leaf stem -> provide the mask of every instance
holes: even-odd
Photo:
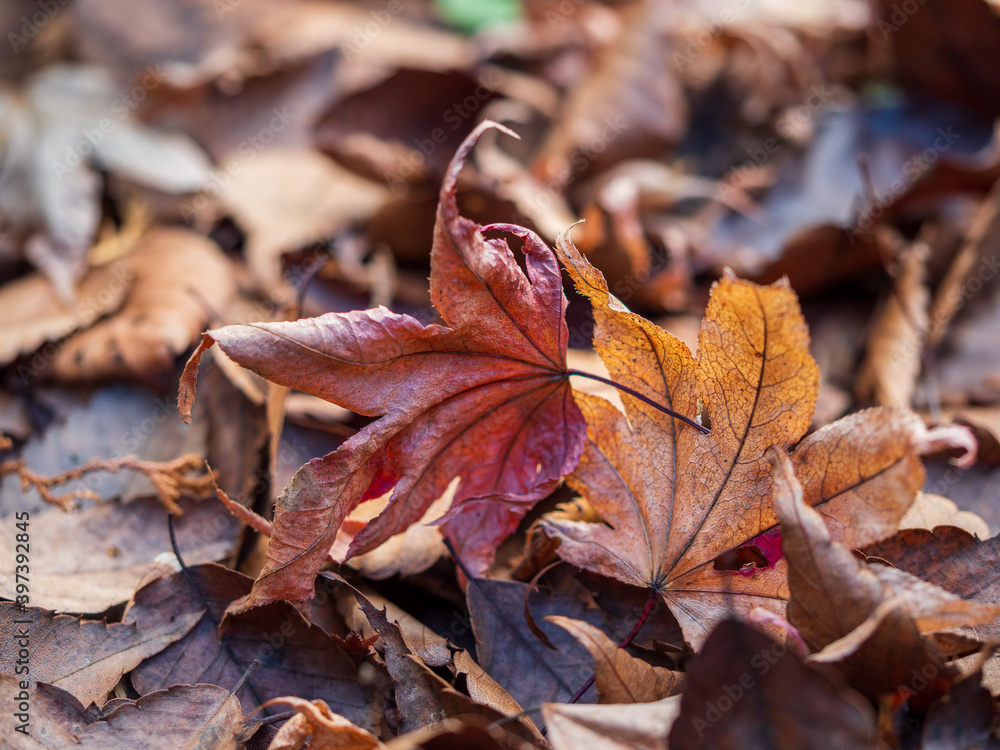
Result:
[[[625,648],[630,645],[637,636],[647,620],[652,610],[657,598],[657,593],[655,589],[650,589],[650,594],[636,624],[633,629],[624,639],[619,645],[619,648]],[[568,703],[573,704],[579,701],[594,683],[596,679],[596,672],[578,689]]]
[[[709,429],[695,421],[670,409],[629,387],[598,375],[591,373],[575,369],[568,369],[568,375],[575,375],[594,380],[611,386],[634,397],[655,408],[697,429],[705,434],[709,434]]]

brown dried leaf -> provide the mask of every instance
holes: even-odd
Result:
[[[128,272],[134,277],[127,301],[112,317],[70,337],[55,356],[47,373],[60,380],[73,381],[123,377],[158,383],[173,370],[175,357],[187,350],[214,313],[225,308],[236,291],[231,264],[213,241],[186,229],[159,227],[150,230],[139,243],[139,247],[126,258]]]
[[[316,151],[303,149],[269,148],[244,165],[220,193],[221,204],[247,233],[246,255],[249,267],[264,289],[274,292],[282,288],[280,255],[330,237],[353,222],[369,219],[389,193],[384,186],[359,177]]]
[[[72,694],[85,705],[92,702],[100,705],[125,673],[180,639],[192,629],[204,614],[203,610],[188,611],[169,620],[142,628],[129,624],[110,624],[104,621],[85,621],[34,607],[19,612],[14,602],[0,602],[0,618],[12,624],[0,637],[0,669],[14,674],[20,646],[31,646],[31,680],[52,684]]]
[[[177,683],[207,680],[220,685],[235,685],[255,658],[261,663],[237,694],[247,713],[269,699],[298,694],[320,699],[359,726],[372,727],[376,724],[367,689],[360,683],[356,664],[329,635],[306,621],[289,603],[278,603],[222,619],[227,606],[233,599],[246,594],[252,582],[248,577],[217,565],[202,565],[174,575],[158,578],[137,591],[124,616],[124,621],[148,627],[196,608],[208,610],[198,626],[176,644],[144,662],[131,673],[134,687],[144,693]],[[192,591],[188,576],[198,590]]]
[[[141,498],[130,503],[108,502],[74,514],[51,512],[31,518],[31,535],[46,543],[33,546],[31,552],[31,600],[34,605],[63,612],[100,613],[112,606],[128,600],[147,573],[157,568],[157,558],[167,554],[173,560],[165,515],[159,500]],[[176,536],[184,559],[191,564],[225,559],[235,551],[241,526],[216,502],[196,502],[182,499],[180,505],[184,513],[176,521]],[[0,595],[13,600],[15,593],[14,545],[2,545],[0,551]],[[17,532],[12,514],[0,521],[0,532],[11,540]]]
[[[153,747],[163,750],[188,750],[196,746],[200,750],[237,750],[237,737],[242,730],[243,718],[238,701],[223,688],[213,685],[179,685],[141,697],[137,701],[120,700],[105,714],[93,707],[87,709],[69,693],[44,682],[37,682],[30,687],[31,703],[29,735],[14,732],[15,723],[7,720],[0,728],[0,741],[19,750],[64,750],[68,747],[96,750],[134,750],[138,747]],[[21,689],[15,675],[0,674],[0,696],[6,705],[13,705]]]
[[[267,750],[299,750],[310,736],[307,750],[372,750],[385,747],[376,737],[369,732],[355,725],[347,719],[335,713],[321,700],[308,701],[301,698],[288,696],[267,701],[265,707],[277,704],[287,705],[295,711],[296,715],[283,726],[269,745]]]

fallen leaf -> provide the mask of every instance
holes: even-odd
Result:
[[[910,408],[923,361],[924,345],[929,317],[930,294],[925,283],[926,265],[931,249],[924,243],[916,242],[901,249],[896,258],[898,269],[889,297],[872,321],[868,335],[866,356],[860,367],[855,384],[855,390],[860,400],[901,408]]]
[[[527,727],[534,733],[537,729],[531,719],[525,715],[524,709],[517,701],[484,670],[478,665],[469,653],[463,649],[454,655],[454,665],[457,674],[464,674],[466,678],[466,688],[473,700],[480,704],[488,706],[508,717],[515,718]],[[542,735],[538,733],[537,737],[541,739]]]
[[[363,595],[377,608],[386,612],[386,618],[399,628],[407,645],[427,666],[439,667],[452,663],[452,653],[448,640],[429,628],[397,605],[366,587],[356,589]],[[338,608],[351,630],[366,636],[377,633],[357,605],[356,596],[352,592],[338,599]],[[327,573],[321,575],[323,585],[328,587],[331,581]]]
[[[53,358],[48,374],[60,380],[89,381],[122,376],[156,384],[173,371],[175,358],[186,350],[212,316],[228,305],[235,292],[232,265],[213,242],[186,229],[159,227],[150,230],[127,258],[127,267],[133,279],[128,299],[115,315],[71,336]]]
[[[337,712],[365,729],[376,724],[367,689],[360,682],[356,664],[329,635],[306,621],[289,603],[278,603],[223,619],[227,604],[248,591],[253,579],[217,565],[200,565],[153,581],[136,592],[122,619],[146,628],[195,609],[206,609],[206,614],[197,627],[173,646],[146,660],[131,673],[132,683],[142,694],[180,682],[208,680],[216,684],[236,685],[253,660],[261,662],[237,694],[247,714],[269,699],[298,694],[319,698]]]
[[[548,616],[547,620],[556,624],[568,631],[588,650],[595,662],[595,683],[601,704],[651,703],[678,693],[683,689],[685,678],[683,674],[651,665],[620,648],[601,631],[588,623],[561,616]]]
[[[103,704],[106,697],[126,672],[180,639],[192,629],[203,615],[203,611],[190,611],[169,620],[145,628],[131,624],[110,624],[104,621],[85,621],[34,607],[19,611],[13,602],[0,602],[0,613],[4,620],[14,624],[0,638],[0,668],[13,674],[20,646],[19,638],[26,639],[31,651],[31,680],[52,684],[72,694],[85,705],[92,703]]]
[[[524,615],[524,603],[528,585],[511,581],[476,579],[470,583],[467,592],[469,611],[477,644],[477,661],[488,674],[507,690],[537,724],[542,717],[538,707],[544,702],[567,702],[580,686],[593,675],[592,661],[587,652],[567,631],[543,620],[550,615],[563,615],[597,626],[606,626],[600,610],[591,609],[578,597],[541,589],[532,593],[530,600],[532,614],[538,625],[558,650],[547,647],[532,631]],[[594,702],[593,692],[581,698],[584,703]]]
[[[105,169],[166,192],[181,193],[198,190],[208,180],[210,164],[192,140],[179,134],[156,133],[128,119],[129,110],[122,106],[119,86],[107,70],[94,66],[54,65],[38,71],[23,88],[0,93],[0,105],[6,113],[3,128],[7,145],[1,169],[0,208],[19,234],[28,235],[25,254],[51,279],[63,299],[72,299],[72,286],[85,269],[84,254],[95,237],[100,215],[100,180],[96,169]]]
[[[90,269],[75,289],[76,298],[73,304],[66,304],[50,280],[40,273],[30,274],[0,286],[0,364],[7,365],[19,355],[35,352],[33,356],[17,368],[17,373],[24,384],[41,375],[51,360],[56,344],[51,344],[43,350],[43,344],[59,341],[76,331],[93,325],[102,317],[117,310],[126,299],[134,279],[127,262],[122,258],[110,264]]]
[[[436,725],[449,718],[470,715],[477,715],[493,722],[510,717],[488,705],[477,702],[456,690],[426,667],[404,641],[399,627],[386,619],[384,610],[378,610],[362,596],[358,594],[358,602],[372,626],[380,635],[386,666],[395,684],[396,704],[403,718],[401,731],[405,733]],[[505,729],[529,741],[541,739],[540,732],[529,719],[505,723]]]
[[[97,721],[90,724],[79,733],[79,744],[72,747],[95,750],[133,750],[137,747],[156,747],[165,750],[185,750],[191,747],[207,750],[237,750],[236,739],[244,724],[239,702],[230,692],[219,686],[208,684],[193,685],[177,685],[145,695],[135,701],[126,701]]]
[[[236,173],[220,194],[221,204],[247,233],[246,255],[249,267],[263,288],[273,293],[280,290],[282,277],[280,259],[282,254],[328,238],[354,222],[370,218],[389,194],[384,186],[359,177],[316,151],[301,149],[271,148],[261,153]]]
[[[301,698],[287,696],[265,702],[264,707],[279,704],[287,705],[295,711],[296,715],[283,726],[266,750],[299,750],[311,734],[308,746],[309,750],[371,750],[385,746],[371,733],[355,725],[347,719],[335,713],[321,700],[308,701]]]
[[[157,569],[157,559],[162,555],[172,556],[165,511],[157,499],[139,499],[128,504],[107,502],[73,514],[51,512],[31,518],[31,533],[46,543],[33,545],[31,551],[31,601],[33,605],[62,612],[85,613],[102,613],[110,607],[128,600],[149,571]],[[180,505],[184,513],[176,521],[176,534],[179,548],[189,564],[227,559],[237,550],[241,527],[219,504],[182,499]],[[16,592],[13,544],[0,547],[0,596],[13,600]],[[11,514],[0,521],[0,531],[12,539],[17,532],[15,515]]]
[[[994,702],[990,692],[981,685],[982,671],[980,667],[966,675],[952,686],[947,693],[932,704],[925,719],[922,736],[921,750],[948,750],[955,748],[989,747],[997,743],[992,733],[995,717]]]
[[[519,269],[505,241],[483,239],[482,227],[458,215],[454,192],[457,175],[480,132],[494,125],[485,122],[466,140],[454,158],[442,188],[432,259],[431,298],[449,326],[424,326],[411,317],[380,309],[326,315],[314,320],[229,327],[209,332],[188,364],[179,396],[183,415],[189,412],[200,353],[217,341],[230,357],[275,382],[317,395],[364,414],[381,417],[348,440],[335,452],[305,465],[278,499],[267,563],[243,608],[281,599],[301,600],[313,596],[314,580],[344,517],[357,504],[394,488],[388,508],[355,537],[348,555],[364,553],[417,521],[457,474],[463,479],[442,528],[468,567],[479,573],[489,566],[495,546],[508,535],[535,501],[552,490],[577,459],[583,438],[583,420],[572,398],[565,366],[567,334],[560,274],[553,254],[536,236],[516,228],[508,229],[524,239],[528,277]],[[487,463],[480,461],[487,444],[506,460]]]
[[[543,704],[542,711],[548,730],[548,738],[555,750],[578,750],[582,748],[592,748],[602,750],[668,750],[667,738],[680,711],[681,696],[675,696],[652,703],[624,705],[613,705]]]
[[[933,530],[940,526],[952,526],[960,528],[981,539],[990,537],[990,526],[976,513],[959,509],[955,503],[948,499],[931,493],[918,492],[914,503],[900,521],[901,530],[914,529]]]
[[[440,527],[433,525],[450,507],[459,483],[458,477],[449,484],[444,494],[430,505],[422,518],[400,534],[394,535],[371,551],[348,559],[345,564],[371,580],[380,580],[395,575],[405,576],[417,574],[426,570],[447,553]],[[342,523],[330,553],[334,560],[344,560],[356,534],[362,530],[367,522],[379,515],[387,507],[391,495],[388,491],[380,498],[364,503],[349,514]]]
[[[788,561],[788,582],[789,590],[788,619],[812,650],[819,650],[844,637],[874,615],[879,606],[891,601],[893,609],[913,617],[921,632],[932,632],[953,625],[990,623],[1000,614],[1000,607],[963,599],[938,586],[919,579],[901,570],[883,565],[865,565],[850,549],[833,541],[821,514],[806,503],[789,457],[775,447],[767,451],[774,471],[774,507],[781,524],[783,551]]]
[[[750,626],[730,619],[716,627],[690,665],[688,686],[682,695],[680,713],[670,731],[670,750],[689,750],[693,748],[771,748],[775,750],[812,747],[876,748],[874,714],[859,694],[840,689],[826,677],[809,667],[784,644],[777,642]]]
[[[702,325],[697,362],[683,343],[645,319],[631,313],[609,293],[604,280],[563,235],[556,250],[580,291],[591,299],[596,325],[594,342],[614,380],[643,397],[622,394],[625,416],[600,399],[577,394],[590,428],[583,458],[567,482],[590,501],[606,524],[591,524],[543,517],[539,526],[561,543],[557,554],[577,566],[660,592],[679,621],[686,639],[697,647],[715,622],[730,613],[759,607],[781,610],[786,593],[780,536],[770,498],[770,470],[763,452],[772,444],[787,446],[798,441],[809,426],[818,385],[818,371],[807,350],[807,332],[793,292],[784,284],[762,287],[727,276],[715,285]],[[924,480],[919,455],[928,433],[916,414],[875,408],[849,416],[803,439],[793,457],[809,502],[830,517],[838,539],[858,547],[892,533]],[[712,428],[707,436],[696,429],[701,399]],[[687,421],[667,415],[649,401],[667,406]]]
[[[243,726],[243,717],[237,700],[226,689],[213,685],[179,685],[141,697],[137,700],[116,701],[117,705],[105,714],[93,707],[87,709],[68,692],[44,682],[36,682],[30,689],[32,696],[28,734],[15,733],[13,721],[4,722],[0,730],[0,740],[19,750],[63,750],[68,747],[96,750],[133,750],[137,747],[155,747],[164,750],[186,750],[195,746],[201,750],[237,750],[237,738]],[[16,676],[0,673],[0,693],[6,705],[13,705],[20,688]]]

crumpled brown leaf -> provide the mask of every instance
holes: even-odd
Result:
[[[85,705],[93,702],[100,705],[125,673],[186,635],[202,617],[204,610],[189,611],[170,620],[147,627],[102,621],[85,621],[34,607],[19,611],[13,602],[0,602],[0,616],[10,625],[0,636],[0,669],[13,675],[20,647],[24,645],[20,640],[25,639],[31,653],[30,672],[32,680],[52,684],[72,694]]]

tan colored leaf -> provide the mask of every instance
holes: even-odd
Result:
[[[605,523],[597,525],[544,516],[538,527],[561,542],[558,554],[575,565],[660,592],[679,621],[687,640],[697,646],[725,613],[747,612],[757,606],[781,612],[787,594],[779,531],[772,504],[770,469],[763,452],[772,444],[787,446],[800,440],[809,425],[818,387],[818,371],[808,352],[808,335],[794,293],[784,284],[762,287],[727,276],[714,286],[702,326],[697,361],[678,339],[628,310],[609,293],[605,280],[563,235],[556,250],[580,291],[591,299],[596,325],[594,343],[612,378],[643,397],[622,393],[625,416],[597,397],[576,395],[589,426],[588,441],[580,464],[567,482],[588,499]],[[859,547],[893,533],[924,479],[919,456],[928,443],[929,433],[915,414],[887,409],[870,409],[838,421],[802,440],[793,457],[810,504],[823,509],[839,541]],[[700,400],[712,429],[706,436],[698,431]],[[668,407],[681,416],[670,416],[648,402]]]
[[[57,342],[78,330],[89,327],[102,317],[117,310],[125,300],[135,278],[125,259],[92,269],[83,277],[75,291],[76,299],[71,305],[64,302],[51,282],[41,274],[32,274],[4,285],[0,290],[0,363],[9,365],[18,355],[34,352],[48,342]],[[18,368],[18,373],[25,384],[34,378],[43,375],[58,347],[51,343]]]
[[[651,665],[620,648],[600,630],[585,622],[561,616],[548,616],[547,620],[556,624],[568,631],[588,650],[595,662],[595,682],[601,704],[652,703],[682,691],[685,681],[685,674]]]
[[[672,726],[680,711],[681,696],[674,696],[653,703],[622,705],[543,704],[542,711],[548,730],[548,738],[555,750],[578,750],[582,748],[593,748],[597,750],[668,750],[667,739]]]
[[[260,153],[235,173],[220,195],[222,205],[247,233],[247,261],[258,282],[267,290],[276,291],[281,287],[280,255],[330,237],[353,222],[370,218],[389,193],[384,186],[359,177],[316,151],[304,149],[270,148]]]
[[[335,713],[321,700],[308,701],[301,698],[288,696],[267,701],[264,706],[283,704],[292,708],[297,714],[283,726],[269,745],[267,750],[299,750],[309,737],[308,750],[372,750],[385,747],[376,737],[369,732],[355,725],[347,719]]]
[[[930,250],[925,243],[917,242],[900,250],[898,257],[899,270],[889,297],[875,317],[869,329],[866,356],[860,367],[855,383],[855,390],[859,400],[900,408],[910,408],[923,362],[924,339],[928,324],[928,309],[930,302],[930,294],[925,284],[926,265]]]
[[[187,634],[203,616],[204,610],[190,611],[164,622],[147,627],[138,627],[133,624],[110,624],[104,621],[86,621],[33,607],[19,613],[14,602],[0,602],[0,615],[4,621],[11,624],[0,637],[0,664],[5,672],[14,673],[20,648],[27,645],[31,654],[31,679],[52,684],[69,692],[86,705],[92,702],[101,704],[123,675],[144,660],[158,653]]]
[[[213,242],[189,230],[162,227],[150,230],[140,242],[138,248],[126,258],[128,272],[134,277],[127,301],[112,317],[70,337],[52,360],[50,375],[63,381],[94,380],[123,376],[156,383],[173,368],[175,358],[190,346],[215,312],[224,309],[236,290],[231,264]]]
[[[486,705],[506,716],[516,718],[534,733],[538,731],[533,721],[527,715],[519,703],[483,669],[479,666],[467,651],[463,649],[456,654],[454,660],[456,672],[466,675],[466,687],[473,700],[480,704]],[[538,739],[543,736],[538,732]]]
[[[139,499],[130,503],[106,502],[75,514],[52,512],[32,517],[30,530],[35,539],[47,541],[31,548],[31,602],[38,606],[63,612],[99,613],[128,600],[160,555],[173,555],[162,508],[156,499]],[[176,522],[177,539],[184,558],[190,565],[224,559],[234,552],[240,527],[216,502],[199,502],[182,499],[180,505],[184,513]],[[14,545],[0,545],[0,596],[13,600],[15,593]],[[15,515],[0,520],[0,533],[12,540],[17,532]]]

